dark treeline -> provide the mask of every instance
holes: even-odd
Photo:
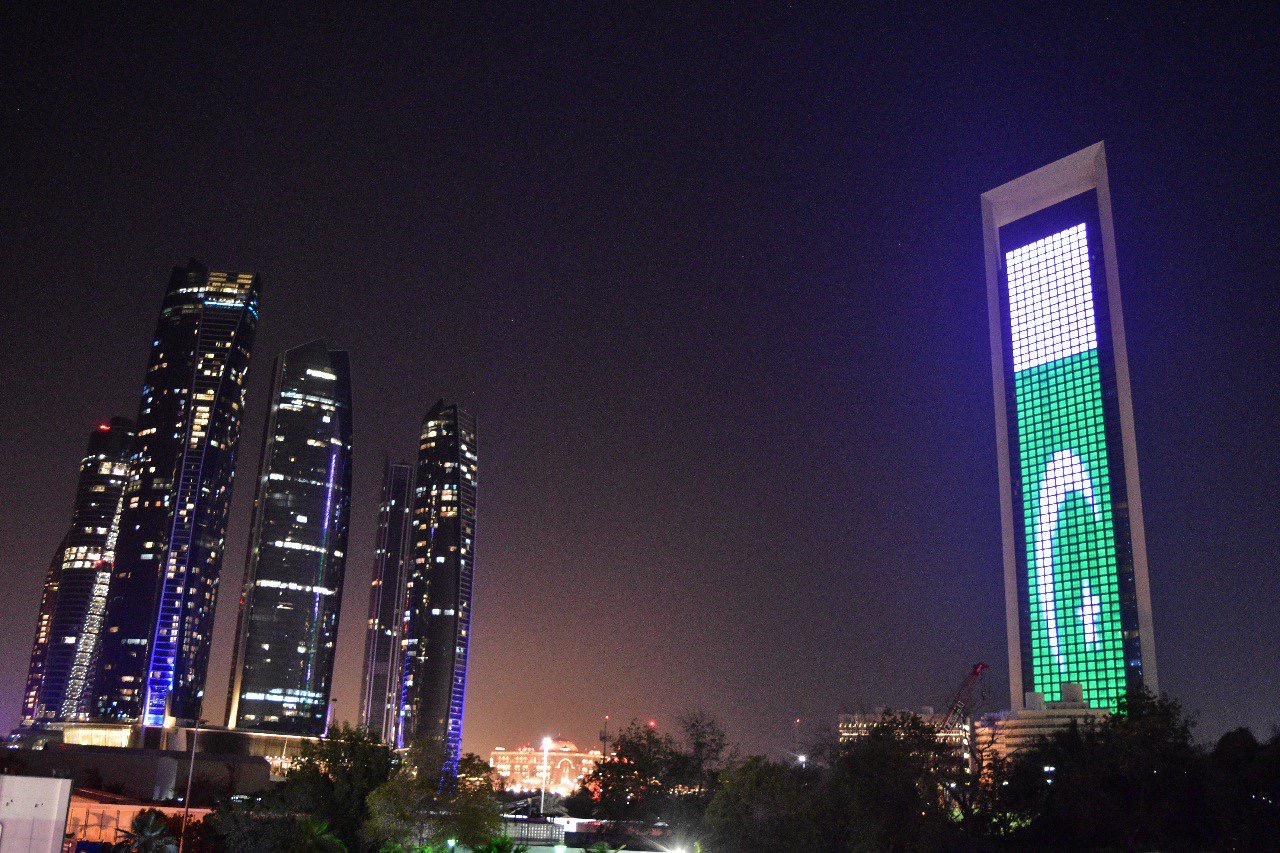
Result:
[[[298,762],[289,771],[285,780],[257,798],[222,804],[203,823],[199,835],[206,849],[242,853],[372,851],[383,853],[427,853],[451,850],[455,844],[477,851],[499,851],[516,849],[502,838],[501,808],[488,764],[470,753],[460,760],[456,774],[447,772],[443,748],[436,744],[417,744],[402,756],[364,730],[341,727],[319,742],[305,746]]]
[[[777,762],[758,756],[733,761],[725,757],[724,737],[714,722],[701,714],[682,719],[679,734],[670,737],[634,724],[618,737],[615,759],[602,763],[566,803],[570,813],[635,825],[658,821],[670,827],[671,844],[712,853],[781,853],[785,851],[974,850],[1280,850],[1280,732],[1263,744],[1244,728],[1226,734],[1211,751],[1194,742],[1191,725],[1176,701],[1141,694],[1099,725],[1070,727],[1005,761],[986,756],[984,772],[970,772],[966,762],[936,738],[936,730],[914,715],[885,716],[866,736],[846,746],[823,744],[806,764]]]
[[[671,735],[634,722],[617,737],[610,758],[600,763],[578,791],[554,807],[577,817],[596,818],[610,828],[604,839],[616,843],[628,835],[692,853],[821,853],[825,851],[1173,850],[1280,850],[1280,732],[1261,742],[1245,729],[1229,732],[1210,750],[1196,743],[1187,717],[1175,701],[1141,694],[1100,724],[1068,728],[1007,760],[979,755],[984,769],[978,773],[915,714],[885,715],[864,737],[844,746],[831,742],[818,745],[803,763],[733,755],[718,723],[705,713],[687,714]],[[502,838],[504,801],[487,764],[472,754],[463,758],[456,775],[442,773],[443,753],[420,744],[401,756],[365,732],[343,727],[305,751],[284,782],[252,800],[225,803],[188,835],[188,849],[242,851],[444,851],[451,841],[479,852],[519,849]]]

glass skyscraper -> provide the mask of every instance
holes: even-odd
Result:
[[[405,588],[410,526],[412,469],[408,464],[388,462],[385,463],[382,497],[379,510],[375,557],[371,586],[361,706],[361,724],[381,737],[384,742],[397,744],[400,700],[400,640],[405,604]]]
[[[135,433],[132,420],[115,418],[92,431],[80,468],[70,528],[55,553],[43,589],[22,714],[23,725],[85,719],[91,710],[89,683],[97,658],[108,586],[115,555],[121,504],[127,476],[129,454]]]
[[[134,448],[130,460],[95,693],[97,718],[161,726],[167,716],[190,723],[198,718],[203,695],[217,584],[224,553],[226,524],[245,397],[245,381],[258,318],[259,280],[254,274],[211,271],[194,260],[172,272],[155,334],[143,387]]]
[[[457,406],[440,401],[427,413],[422,426],[414,491],[409,577],[407,581],[402,670],[401,740],[436,740],[446,747],[450,769],[456,769],[461,743],[472,603],[477,470],[476,426],[474,418]]]
[[[348,353],[329,350],[323,341],[315,341],[280,354],[275,363],[269,416],[266,423],[228,701],[228,726],[274,733],[320,736],[326,731],[347,546],[351,481],[352,415]]]
[[[1131,398],[1104,147],[1099,143],[982,195],[999,456],[1012,707],[1023,708],[1024,690],[1057,700],[1063,684],[1078,683],[1091,706],[1115,710],[1126,695],[1143,685],[1154,691],[1157,683],[1148,576]]]

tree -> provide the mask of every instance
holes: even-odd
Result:
[[[696,848],[703,829],[703,815],[717,787],[719,772],[723,769],[726,740],[723,730],[714,718],[703,712],[692,712],[678,719],[678,738],[658,731],[654,725],[643,725],[634,720],[616,737],[613,754],[597,765],[578,790],[563,801],[569,814],[625,823],[635,821],[666,824],[676,843]]]
[[[143,809],[135,815],[128,830],[117,830],[121,840],[113,846],[115,851],[137,853],[177,853],[177,840],[173,835],[165,814],[157,809]]]
[[[390,778],[396,764],[394,752],[375,735],[363,729],[343,725],[319,741],[304,743],[299,760],[287,774],[284,793],[286,802],[299,812],[326,821],[332,833],[350,849],[360,849],[360,833],[369,815],[367,801],[370,794]]]
[[[326,821],[318,820],[304,817],[297,821],[296,834],[289,849],[293,853],[345,853],[349,849],[335,834],[331,832]]]
[[[760,756],[752,756],[741,764],[724,772],[718,789],[706,810],[706,822],[714,849],[738,851],[742,853],[789,853],[793,851],[818,849],[822,839],[815,810],[820,796],[816,790],[820,785],[819,772],[772,762]]]
[[[1268,742],[1260,743],[1249,729],[1241,728],[1224,734],[1208,757],[1211,811],[1215,818],[1218,845],[1223,848],[1244,850],[1280,848],[1280,731],[1275,732]]]
[[[663,819],[674,825],[700,818],[715,789],[726,746],[725,734],[716,720],[705,712],[692,712],[678,720],[679,740],[633,720],[618,736],[611,756],[597,765],[580,790],[566,800],[565,805],[570,813],[618,821]]]
[[[378,788],[369,799],[369,817],[364,830],[365,839],[404,846],[431,845],[442,847],[452,840],[464,846],[475,847],[491,840],[502,828],[501,810],[494,792],[491,767],[475,754],[465,754],[459,762],[457,776],[448,771],[445,751],[441,742],[429,741],[414,744],[396,776]]]
[[[505,836],[500,836],[480,845],[473,847],[473,853],[528,853],[529,849],[527,845],[517,843]]]
[[[633,820],[655,820],[664,811],[669,793],[683,775],[687,762],[671,736],[659,733],[655,728],[633,721],[616,737],[613,755],[596,765],[586,782],[595,803],[594,815],[603,819],[620,821]]]
[[[238,853],[264,853],[290,849],[306,831],[301,825],[304,820],[323,822],[328,833],[352,851],[364,850],[360,833],[368,816],[368,796],[389,778],[396,764],[395,753],[374,734],[343,725],[318,742],[304,743],[299,759],[283,782],[248,802],[222,802],[209,820],[209,833],[221,848]]]
[[[722,769],[727,742],[725,733],[717,720],[704,711],[695,711],[686,714],[678,719],[678,727],[682,735],[684,754],[687,758],[684,783],[694,788],[696,793],[710,793],[716,786],[719,773]]]
[[[1005,808],[1014,815],[1012,838],[1019,843],[1042,847],[1079,848],[1119,847],[1136,849],[1206,847],[1213,839],[1207,814],[1205,757],[1192,741],[1191,724],[1176,701],[1165,697],[1157,698],[1144,691],[1123,702],[1119,710],[1099,725],[1075,725],[1018,754],[1008,767],[1008,785],[1002,787]]]
[[[295,836],[296,815],[283,782],[273,789],[245,802],[228,800],[220,802],[212,814],[203,821],[206,837],[215,849],[231,851],[235,853],[270,853],[288,849]]]
[[[830,807],[826,812],[829,837],[841,839],[845,850],[936,849],[946,845],[956,829],[950,815],[949,792],[964,768],[951,746],[938,740],[937,729],[914,714],[885,714],[866,734],[845,748],[832,769]]]

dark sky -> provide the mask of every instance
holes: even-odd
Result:
[[[168,270],[189,257],[263,275],[263,304],[208,689],[214,714],[222,709],[271,358],[316,336],[352,352],[356,419],[353,524],[335,690],[341,717],[355,715],[381,458],[412,454],[421,415],[438,396],[459,400],[479,416],[481,473],[475,615],[465,748],[519,745],[549,732],[592,743],[602,714],[672,721],[685,708],[717,712],[746,751],[787,749],[792,717],[824,725],[843,707],[943,705],[975,660],[992,663],[985,710],[1007,705],[1000,535],[979,193],[1103,138],[1108,148],[1132,373],[1161,685],[1199,715],[1205,737],[1242,723],[1265,733],[1280,720],[1280,452],[1277,178],[1277,13],[1258,4],[1229,11],[1094,5],[1098,16],[901,12],[869,19],[841,8],[631,15],[618,3],[599,13],[421,3],[384,11],[226,11],[219,4],[90,19],[52,9],[3,20],[0,218],[0,449],[0,579],[7,594],[0,634],[0,717],[16,721],[42,575],[68,520],[76,465],[90,427],[111,414],[132,415]]]

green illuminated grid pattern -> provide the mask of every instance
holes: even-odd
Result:
[[[1095,335],[1092,296],[1083,226],[1078,226],[1006,254],[1016,371],[1014,377],[1031,643],[1033,688],[1050,699],[1058,698],[1062,683],[1082,683],[1086,700],[1093,706],[1114,709],[1126,691],[1116,556],[1101,381]]]

